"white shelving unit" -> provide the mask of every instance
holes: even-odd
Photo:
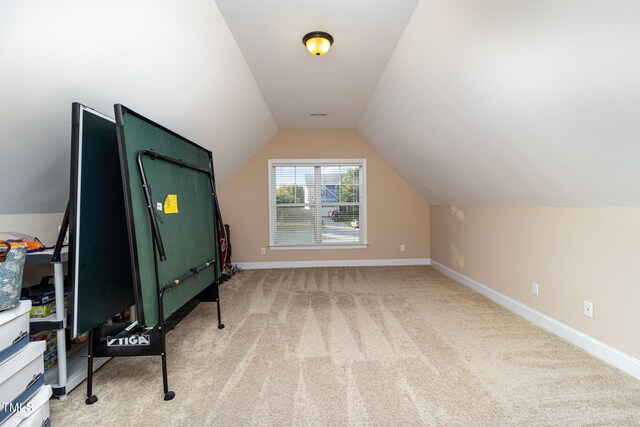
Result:
[[[64,303],[64,263],[68,262],[68,248],[63,248],[59,262],[52,263],[53,250],[27,254],[26,264],[53,264],[54,274],[54,282],[56,301],[56,313],[48,317],[31,319],[31,331],[55,330],[57,335],[57,367],[53,367],[45,373],[45,383],[52,385],[53,396],[65,401],[67,394],[87,377],[87,342],[74,346],[68,354],[66,350],[66,311]],[[94,372],[110,359],[108,358],[94,358]]]
[[[58,390],[58,394],[53,394],[61,400],[66,400],[68,392],[72,390],[87,378],[87,364],[88,342],[78,345],[74,345],[70,352],[66,353],[66,369],[67,375],[64,386],[61,385],[59,370],[54,367],[45,372],[45,384],[51,384],[53,390]],[[111,358],[94,358],[94,372]],[[58,368],[60,365],[60,361],[58,361]]]

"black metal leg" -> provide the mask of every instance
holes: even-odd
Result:
[[[216,299],[217,307],[218,325],[218,329],[222,329],[226,326],[222,323],[221,319],[221,315],[220,302],[219,296],[217,300]]]
[[[175,393],[173,391],[169,391],[168,384],[168,378],[166,356],[165,328],[165,323],[162,319],[160,325],[161,331],[160,330],[161,348],[162,371],[163,379],[163,390],[165,395],[164,398],[165,401],[171,400],[175,397]]]
[[[95,329],[91,329],[89,333],[88,353],[87,380],[87,397],[85,401],[86,405],[91,405],[98,401],[98,397],[92,394],[93,370],[93,347],[94,333]]]

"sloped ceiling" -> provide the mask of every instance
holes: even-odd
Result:
[[[71,103],[75,100],[112,116],[113,103],[122,103],[213,151],[219,185],[227,181],[277,130],[276,121],[282,128],[356,128],[430,203],[563,206],[640,206],[640,48],[640,3],[634,0],[420,0],[412,13],[416,0],[346,0],[319,3],[323,12],[306,18],[301,7],[319,4],[308,1],[217,0],[225,18],[213,0],[53,1],[0,1],[0,53],[3,59],[0,83],[0,163],[11,179],[2,183],[0,213],[62,212],[68,197]],[[337,42],[327,56],[316,59],[305,52],[300,40],[303,32],[315,29],[333,31]],[[274,36],[280,40],[271,57],[254,52],[246,29],[253,24],[266,31],[255,40],[267,50]],[[306,114],[327,108],[334,120],[308,123]],[[359,31],[375,33],[369,45]],[[261,12],[278,24],[261,20]]]
[[[0,154],[3,178],[0,213],[25,213],[62,212],[68,200],[71,116],[71,103],[77,101],[113,117],[114,103],[121,103],[213,151],[218,185],[222,184],[277,132],[277,128],[251,73],[214,1],[160,1],[0,1],[0,52],[2,59],[0,85]]]
[[[640,206],[640,2],[629,0],[604,1],[556,0],[422,0],[418,5],[356,129],[431,203],[506,205],[587,206]]]
[[[224,17],[242,52],[280,129],[354,129],[415,7],[417,0],[281,0],[274,1],[253,0],[216,0]],[[308,53],[302,43],[304,34],[317,30],[329,32],[334,38],[334,46],[323,57],[314,57]],[[324,117],[310,117],[309,113],[326,113]]]

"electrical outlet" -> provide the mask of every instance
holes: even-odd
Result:
[[[590,302],[585,300],[584,302],[583,311],[584,316],[591,318],[593,318],[593,303]]]
[[[266,249],[267,248],[263,247],[261,248],[260,249],[260,254],[262,255],[266,255]]]
[[[533,281],[531,287],[531,293],[535,296],[539,296],[539,283],[535,281]]]
[[[405,252],[406,251],[406,247],[405,244],[401,244],[400,246],[400,250],[401,252]]]

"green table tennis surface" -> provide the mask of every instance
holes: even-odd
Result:
[[[153,211],[158,220],[158,225],[166,253],[166,261],[160,261],[158,254],[154,252],[151,221],[137,163],[137,152],[142,149],[147,149],[212,171],[211,154],[206,150],[123,107],[119,125],[121,149],[125,155],[125,165],[128,176],[127,186],[130,193],[130,219],[134,256],[134,264],[138,274],[138,285],[144,314],[144,325],[153,326],[160,320],[157,305],[158,283],[162,287],[211,260],[216,260],[216,264],[193,275],[165,293],[163,306],[165,319],[219,278],[220,270],[217,240],[217,220],[209,175],[161,160],[143,156],[142,160],[151,195]],[[167,202],[177,204],[177,212],[173,213]],[[155,275],[154,257],[157,261],[158,282]]]

